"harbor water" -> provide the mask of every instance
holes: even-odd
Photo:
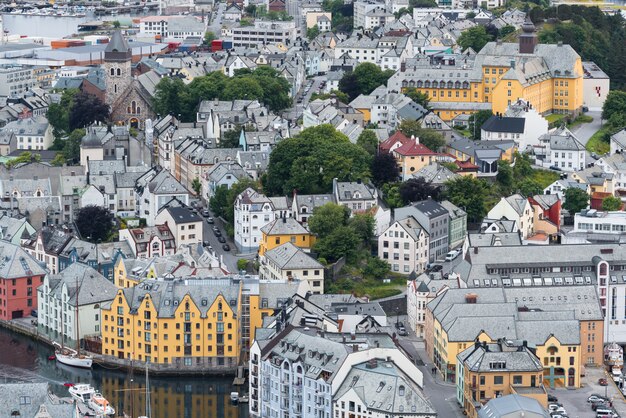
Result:
[[[47,382],[51,390],[59,396],[69,397],[65,383],[88,383],[101,392],[116,410],[116,416],[121,416],[122,412],[134,418],[145,414],[145,374],[137,373],[131,378],[127,372],[95,366],[93,370],[83,370],[60,365],[56,361],[47,359],[52,353],[52,349],[27,337],[15,334],[0,327],[0,383]],[[231,391],[242,391],[241,387],[237,388],[232,386],[233,377],[149,377],[152,418],[248,418],[247,403],[237,406],[230,403],[230,395]]]
[[[2,14],[4,29],[10,35],[17,35],[50,38],[62,38],[69,35],[78,33],[78,25],[85,22],[97,20],[112,21],[118,21],[123,25],[127,25],[131,23],[133,18],[139,17],[143,15],[132,15],[127,14],[99,16],[94,16],[92,12],[83,17],[62,17]]]

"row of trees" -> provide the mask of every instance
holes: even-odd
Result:
[[[507,25],[499,29],[492,25],[482,26],[484,25],[478,25],[464,31],[457,40],[457,44],[464,50],[471,48],[477,52],[479,52],[487,43],[497,39],[501,39],[510,34],[516,31],[512,25]]]
[[[366,62],[358,64],[352,72],[347,72],[339,82],[339,90],[347,95],[350,102],[362,94],[366,95],[371,93],[375,89],[381,85],[385,85],[388,79],[394,74],[393,70],[383,70],[375,64]]]
[[[279,112],[291,106],[290,89],[289,82],[273,68],[266,66],[262,66],[252,71],[245,69],[236,70],[234,77],[228,77],[221,72],[217,71],[204,76],[194,78],[189,84],[185,84],[179,77],[163,77],[155,88],[154,107],[155,112],[162,115],[171,114],[179,115],[183,121],[190,122],[195,120],[197,108],[201,101],[217,99],[229,101],[234,100],[258,100],[267,106],[271,111]]]

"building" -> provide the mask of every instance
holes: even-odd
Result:
[[[177,248],[176,239],[169,227],[165,224],[161,225],[149,226],[143,228],[119,229],[119,237],[120,241],[126,241],[129,245],[135,258],[148,258],[156,256],[165,256],[174,254]]]
[[[298,31],[294,21],[268,21],[257,19],[252,26],[245,26],[237,25],[232,28],[232,43],[234,48],[239,47],[252,47],[261,46],[269,44],[288,45],[295,41]]]
[[[598,65],[590,61],[582,62],[584,74],[583,85],[583,105],[587,107],[589,111],[601,111],[610,89],[610,78]]]
[[[378,194],[376,188],[371,184],[360,181],[352,182],[338,182],[336,178],[333,181],[333,193],[335,202],[339,205],[343,205],[349,209],[351,214],[366,212],[377,205]]]
[[[201,192],[205,199],[209,199],[214,196],[218,187],[225,187],[229,189],[241,179],[249,178],[248,174],[241,165],[235,162],[221,162],[211,167],[201,179],[202,187]]]
[[[450,248],[457,248],[464,242],[467,235],[467,213],[462,209],[453,204],[449,200],[445,200],[440,203],[449,213],[449,236],[448,240]]]
[[[617,152],[622,153],[626,150],[626,128],[612,135],[610,139],[610,155],[616,154]]]
[[[193,208],[182,205],[180,206],[167,206],[161,209],[156,218],[157,225],[163,225],[167,226],[173,235],[175,244],[177,248],[183,245],[194,245],[203,242],[203,234],[204,220]]]
[[[308,289],[305,282],[283,282],[267,283],[256,279],[236,276],[223,279],[157,280],[147,279],[132,288],[119,289],[116,296],[110,304],[102,307],[102,355],[125,359],[133,359],[140,364],[144,362],[158,366],[160,370],[207,371],[233,373],[242,360],[247,359],[247,347],[255,337],[256,329],[261,326],[262,317],[271,313],[284,304],[289,297],[295,294],[305,295]]]
[[[290,242],[284,244],[266,252],[261,259],[259,277],[263,280],[291,280],[308,281],[311,290],[315,294],[320,294],[324,293],[324,266],[308,254]]]
[[[273,221],[277,218],[290,216],[290,212],[285,197],[269,198],[253,190],[252,188],[248,188],[241,193],[235,200],[234,205],[234,229],[235,235],[234,239],[237,246],[244,251],[256,251],[261,243],[262,234],[261,229],[266,225]]]
[[[307,252],[311,250],[315,241],[315,236],[306,228],[299,223],[294,218],[288,217],[280,217],[260,228],[262,234],[259,249],[259,255],[262,256],[268,251],[289,242],[302,249]]]
[[[540,138],[540,143],[544,148],[547,159],[543,163],[543,167],[556,167],[563,171],[572,172],[583,170],[586,166],[586,151],[585,147],[570,130],[563,126],[549,132]]]
[[[550,418],[551,416],[545,408],[536,400],[522,395],[513,394],[490,400],[479,412],[477,417],[482,418],[489,418],[495,416],[506,418]]]
[[[534,146],[538,145],[540,137],[544,135],[548,132],[548,121],[540,114],[535,110],[529,102],[520,99],[508,106],[507,111],[503,114],[498,114],[490,117],[481,127],[481,140],[493,141],[510,140],[514,140],[519,150],[525,151]]]
[[[611,212],[605,212],[592,209],[585,209],[574,215],[574,228],[571,232],[585,232],[602,235],[621,235],[626,233],[626,212],[619,211]]]
[[[139,19],[139,36],[144,37],[148,35],[154,36],[157,39],[168,40],[172,39],[177,40],[183,40],[189,37],[204,37],[205,25],[193,16],[150,16]]]
[[[580,114],[583,104],[583,70],[581,58],[569,45],[555,44],[539,44],[534,25],[527,19],[523,25],[519,43],[489,42],[476,55],[456,54],[432,60],[428,57],[406,66],[389,79],[388,87],[396,91],[416,90],[429,96],[432,109],[444,121],[450,121],[460,114],[470,114],[479,110],[491,110],[495,113],[504,113],[509,105],[520,99],[525,99],[542,115],[550,113]]]
[[[2,215],[0,218],[0,240],[9,242],[13,244],[20,245],[22,240],[31,236],[36,233],[36,231],[26,218],[14,218],[8,215]]]
[[[137,207],[136,217],[145,218],[148,226],[154,226],[156,223],[155,219],[160,209],[168,203],[175,199],[185,205],[189,205],[189,192],[180,182],[176,180],[170,172],[164,169],[152,168],[141,175],[135,182],[135,187]]]
[[[109,280],[92,268],[84,264],[73,263],[58,274],[47,274],[41,286],[37,287],[38,303],[38,330],[56,342],[73,347],[77,346],[77,341],[82,340],[87,336],[100,335],[101,329],[100,308],[102,304],[110,302],[117,294],[117,287]]]
[[[0,319],[5,320],[15,319],[30,316],[32,312],[37,306],[37,286],[43,283],[44,277],[47,272],[38,261],[17,245],[7,242],[0,242],[0,287]]]
[[[69,230],[58,228],[51,226],[45,226],[34,234],[27,238],[21,243],[22,247],[26,251],[41,263],[46,265],[48,270],[52,273],[55,274],[61,270],[59,256],[66,246],[74,236]]]
[[[20,97],[32,89],[35,85],[35,79],[32,67],[15,64],[4,64],[0,66],[0,96],[9,97]]]
[[[464,414],[472,418],[476,418],[483,405],[490,400],[517,393],[536,400],[545,408],[547,404],[547,394],[543,384],[543,366],[539,358],[522,342],[508,341],[500,338],[496,343],[477,342],[457,355],[457,400],[464,410]]]
[[[295,192],[293,198],[291,212],[297,221],[306,226],[308,219],[314,212],[315,208],[323,206],[329,203],[333,203],[335,202],[333,194],[307,195],[300,195]]]
[[[388,263],[392,271],[401,273],[407,275],[413,272],[418,274],[424,271],[429,261],[429,234],[412,215],[405,218],[397,218],[378,238],[378,257]]]
[[[46,150],[52,145],[53,141],[52,127],[44,116],[32,116],[23,118],[7,123],[1,132],[14,134],[15,138],[16,148],[22,150]]]
[[[446,145],[446,152],[456,158],[455,164],[462,170],[470,168],[473,176],[492,177],[498,174],[498,160],[512,161],[514,155],[517,150],[516,142],[512,140],[492,141],[474,141],[468,138],[460,138]]]
[[[252,417],[275,416],[288,406],[304,416],[330,417],[356,415],[360,409],[365,416],[381,417],[395,417],[404,416],[411,411],[416,415],[424,417],[436,417],[437,413],[423,395],[423,377],[421,371],[397,348],[389,335],[382,333],[357,333],[346,334],[326,332],[315,327],[296,327],[290,324],[275,323],[276,328],[267,329],[266,336],[257,338],[250,351],[250,413]]]
[[[437,154],[419,142],[419,138],[414,138],[414,137],[402,145],[396,147],[392,147],[391,153],[396,159],[398,163],[402,180],[406,181],[412,177],[414,173],[431,164],[436,160]]]
[[[39,383],[22,382],[18,383],[8,383],[0,384],[0,410],[4,411],[5,416],[29,418],[77,418],[76,405],[62,400],[51,392],[50,388],[47,382]]]
[[[421,225],[428,234],[429,247],[428,252],[428,262],[431,263],[437,260],[442,259],[449,250],[449,212],[440,204],[432,199],[428,199],[403,208],[399,208],[395,210],[395,218],[402,218],[412,216]]]
[[[523,239],[526,239],[534,234],[534,211],[530,202],[525,198],[519,194],[515,194],[505,198],[503,196],[500,201],[488,212],[487,217],[491,219],[505,219],[516,223]]]

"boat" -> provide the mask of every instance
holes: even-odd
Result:
[[[48,360],[51,361],[55,360],[56,358],[56,356],[54,355],[50,355],[49,357],[48,355]]]
[[[72,398],[83,403],[88,404],[88,403],[92,397],[96,392],[92,386],[88,384],[76,384],[68,389],[69,392]]]
[[[91,398],[88,402],[88,406],[95,412],[99,415],[115,415],[115,410],[106,399],[99,392],[95,392],[91,397]]]
[[[613,367],[621,368],[623,365],[623,349],[620,345],[615,342],[613,342],[606,345],[604,349],[604,356],[606,365]]]
[[[244,395],[239,398],[239,403],[248,403],[249,401],[249,397],[245,395]]]
[[[75,384],[70,382],[65,382],[63,385],[66,387],[70,388],[71,387],[75,386]]]
[[[93,359],[91,356],[85,355],[81,355],[80,350],[80,333],[78,324],[80,324],[79,319],[79,302],[78,304],[80,290],[80,286],[77,279],[76,283],[75,304],[75,308],[76,340],[76,350],[74,350],[64,346],[64,333],[62,336],[60,348],[56,343],[57,350],[55,354],[56,355],[56,359],[59,363],[74,367],[90,369],[92,367]],[[63,321],[63,315],[62,317],[62,323]]]
[[[239,393],[237,392],[231,392],[230,395],[230,399],[233,404],[237,404],[239,401]]]

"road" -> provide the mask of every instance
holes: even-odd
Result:
[[[316,76],[307,80],[306,80],[294,98],[294,107],[285,111],[283,117],[290,120],[296,120],[301,117],[305,108],[307,107],[313,93],[319,93],[321,83],[324,79],[324,76]],[[306,87],[310,85],[310,90],[306,91]]]
[[[226,8],[226,3],[221,2],[216,5],[211,13],[211,19],[207,26],[207,30],[212,32],[216,35],[217,39],[221,39],[221,29],[223,14]]]
[[[221,256],[223,262],[231,273],[237,273],[237,260],[241,258],[251,258],[251,255],[237,255],[237,248],[231,238],[227,236],[223,222],[218,218],[214,218],[214,224],[208,224],[205,220],[203,231],[203,242],[208,241],[213,250],[216,254],[218,258]],[[222,249],[223,244],[219,242],[213,231],[214,226],[218,227],[225,238],[227,243],[230,247],[230,251],[226,251]]]
[[[579,125],[572,129],[572,134],[573,132],[583,145],[586,145],[591,136],[599,130],[600,130],[602,126],[601,115],[601,111],[595,111],[593,112],[587,112],[586,115],[593,117],[593,121],[589,123],[584,123]]]

